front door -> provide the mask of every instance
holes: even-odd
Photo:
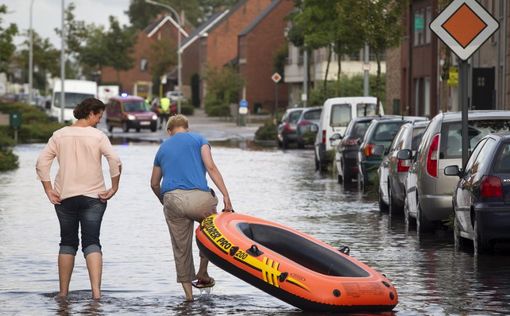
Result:
[[[495,102],[495,68],[494,67],[490,68],[473,68],[472,91],[472,98],[471,109],[476,110],[489,110],[496,109]]]

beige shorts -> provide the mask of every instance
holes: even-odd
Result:
[[[176,268],[177,278],[177,282],[190,282],[196,278],[192,252],[194,221],[200,222],[206,217],[216,212],[218,200],[211,192],[196,190],[174,190],[164,194],[164,212],[171,238]]]

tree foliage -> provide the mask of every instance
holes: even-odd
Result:
[[[133,49],[136,39],[134,36],[134,32],[128,26],[121,26],[116,18],[110,15],[109,20],[110,25],[108,30],[104,36],[104,48],[107,53],[106,65],[114,68],[118,72],[124,70],[128,70],[132,68],[134,61],[132,55]]]
[[[207,86],[207,94],[205,98],[205,109],[207,114],[211,116],[230,116],[230,109],[229,105],[233,103],[237,103],[240,91],[244,85],[244,81],[235,68],[229,66],[221,68],[208,68],[205,79]]]
[[[17,34],[18,30],[17,26],[12,23],[9,26],[5,27],[1,24],[3,20],[1,16],[7,12],[7,6],[3,4],[0,7],[0,72],[6,72],[10,61],[12,56],[16,49],[16,47],[13,42],[13,37]]]
[[[177,57],[176,44],[170,41],[157,41],[151,45],[149,60],[149,66],[154,80],[159,78],[166,73],[173,67],[177,64]]]

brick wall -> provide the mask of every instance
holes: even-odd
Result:
[[[388,49],[386,52],[386,100],[382,101],[384,102],[385,113],[390,114],[403,114],[402,110],[401,91],[401,48],[397,46],[397,48]],[[399,100],[400,104],[400,108],[398,112],[394,113],[393,105],[395,100]]]
[[[239,70],[241,75],[245,81],[245,86],[246,98],[252,111],[255,104],[259,102],[266,111],[271,111],[275,104],[275,85],[270,76],[275,72],[274,65],[274,57],[279,49],[287,45],[284,35],[284,31],[287,25],[285,18],[291,11],[294,6],[293,0],[281,0],[265,18],[259,22],[255,28],[245,35],[239,37]],[[278,87],[278,106],[284,108],[288,105],[288,87],[282,80]]]

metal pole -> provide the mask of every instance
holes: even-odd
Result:
[[[467,162],[469,153],[468,152],[469,145],[468,130],[468,112],[469,100],[468,93],[469,71],[469,63],[466,61],[460,61],[459,64],[459,107],[462,112],[462,129],[461,133],[462,135],[462,166],[465,167]]]
[[[181,31],[182,30],[178,29],[178,78],[179,94],[177,102],[177,110],[178,114],[181,114],[181,99],[183,94],[182,89],[182,57],[181,46],[182,36]],[[179,27],[182,28],[183,26],[181,22],[182,20],[180,16],[177,16]],[[181,13],[182,15],[182,10]]]
[[[63,123],[64,121],[65,93],[65,82],[64,84],[65,78],[65,0],[62,0],[61,25],[61,76],[60,106],[60,122]]]
[[[29,81],[28,102],[30,106],[32,104],[33,96],[33,22],[32,24],[33,18],[33,8],[34,0],[31,0],[30,4],[29,25],[29,70],[28,77]]]
[[[303,96],[304,94],[303,106],[305,107],[307,106],[308,96],[308,51],[305,47],[303,58],[304,69],[303,84]]]
[[[370,93],[369,88],[369,71],[368,67],[369,63],[369,47],[368,43],[365,44],[364,53],[364,96],[369,96]]]

